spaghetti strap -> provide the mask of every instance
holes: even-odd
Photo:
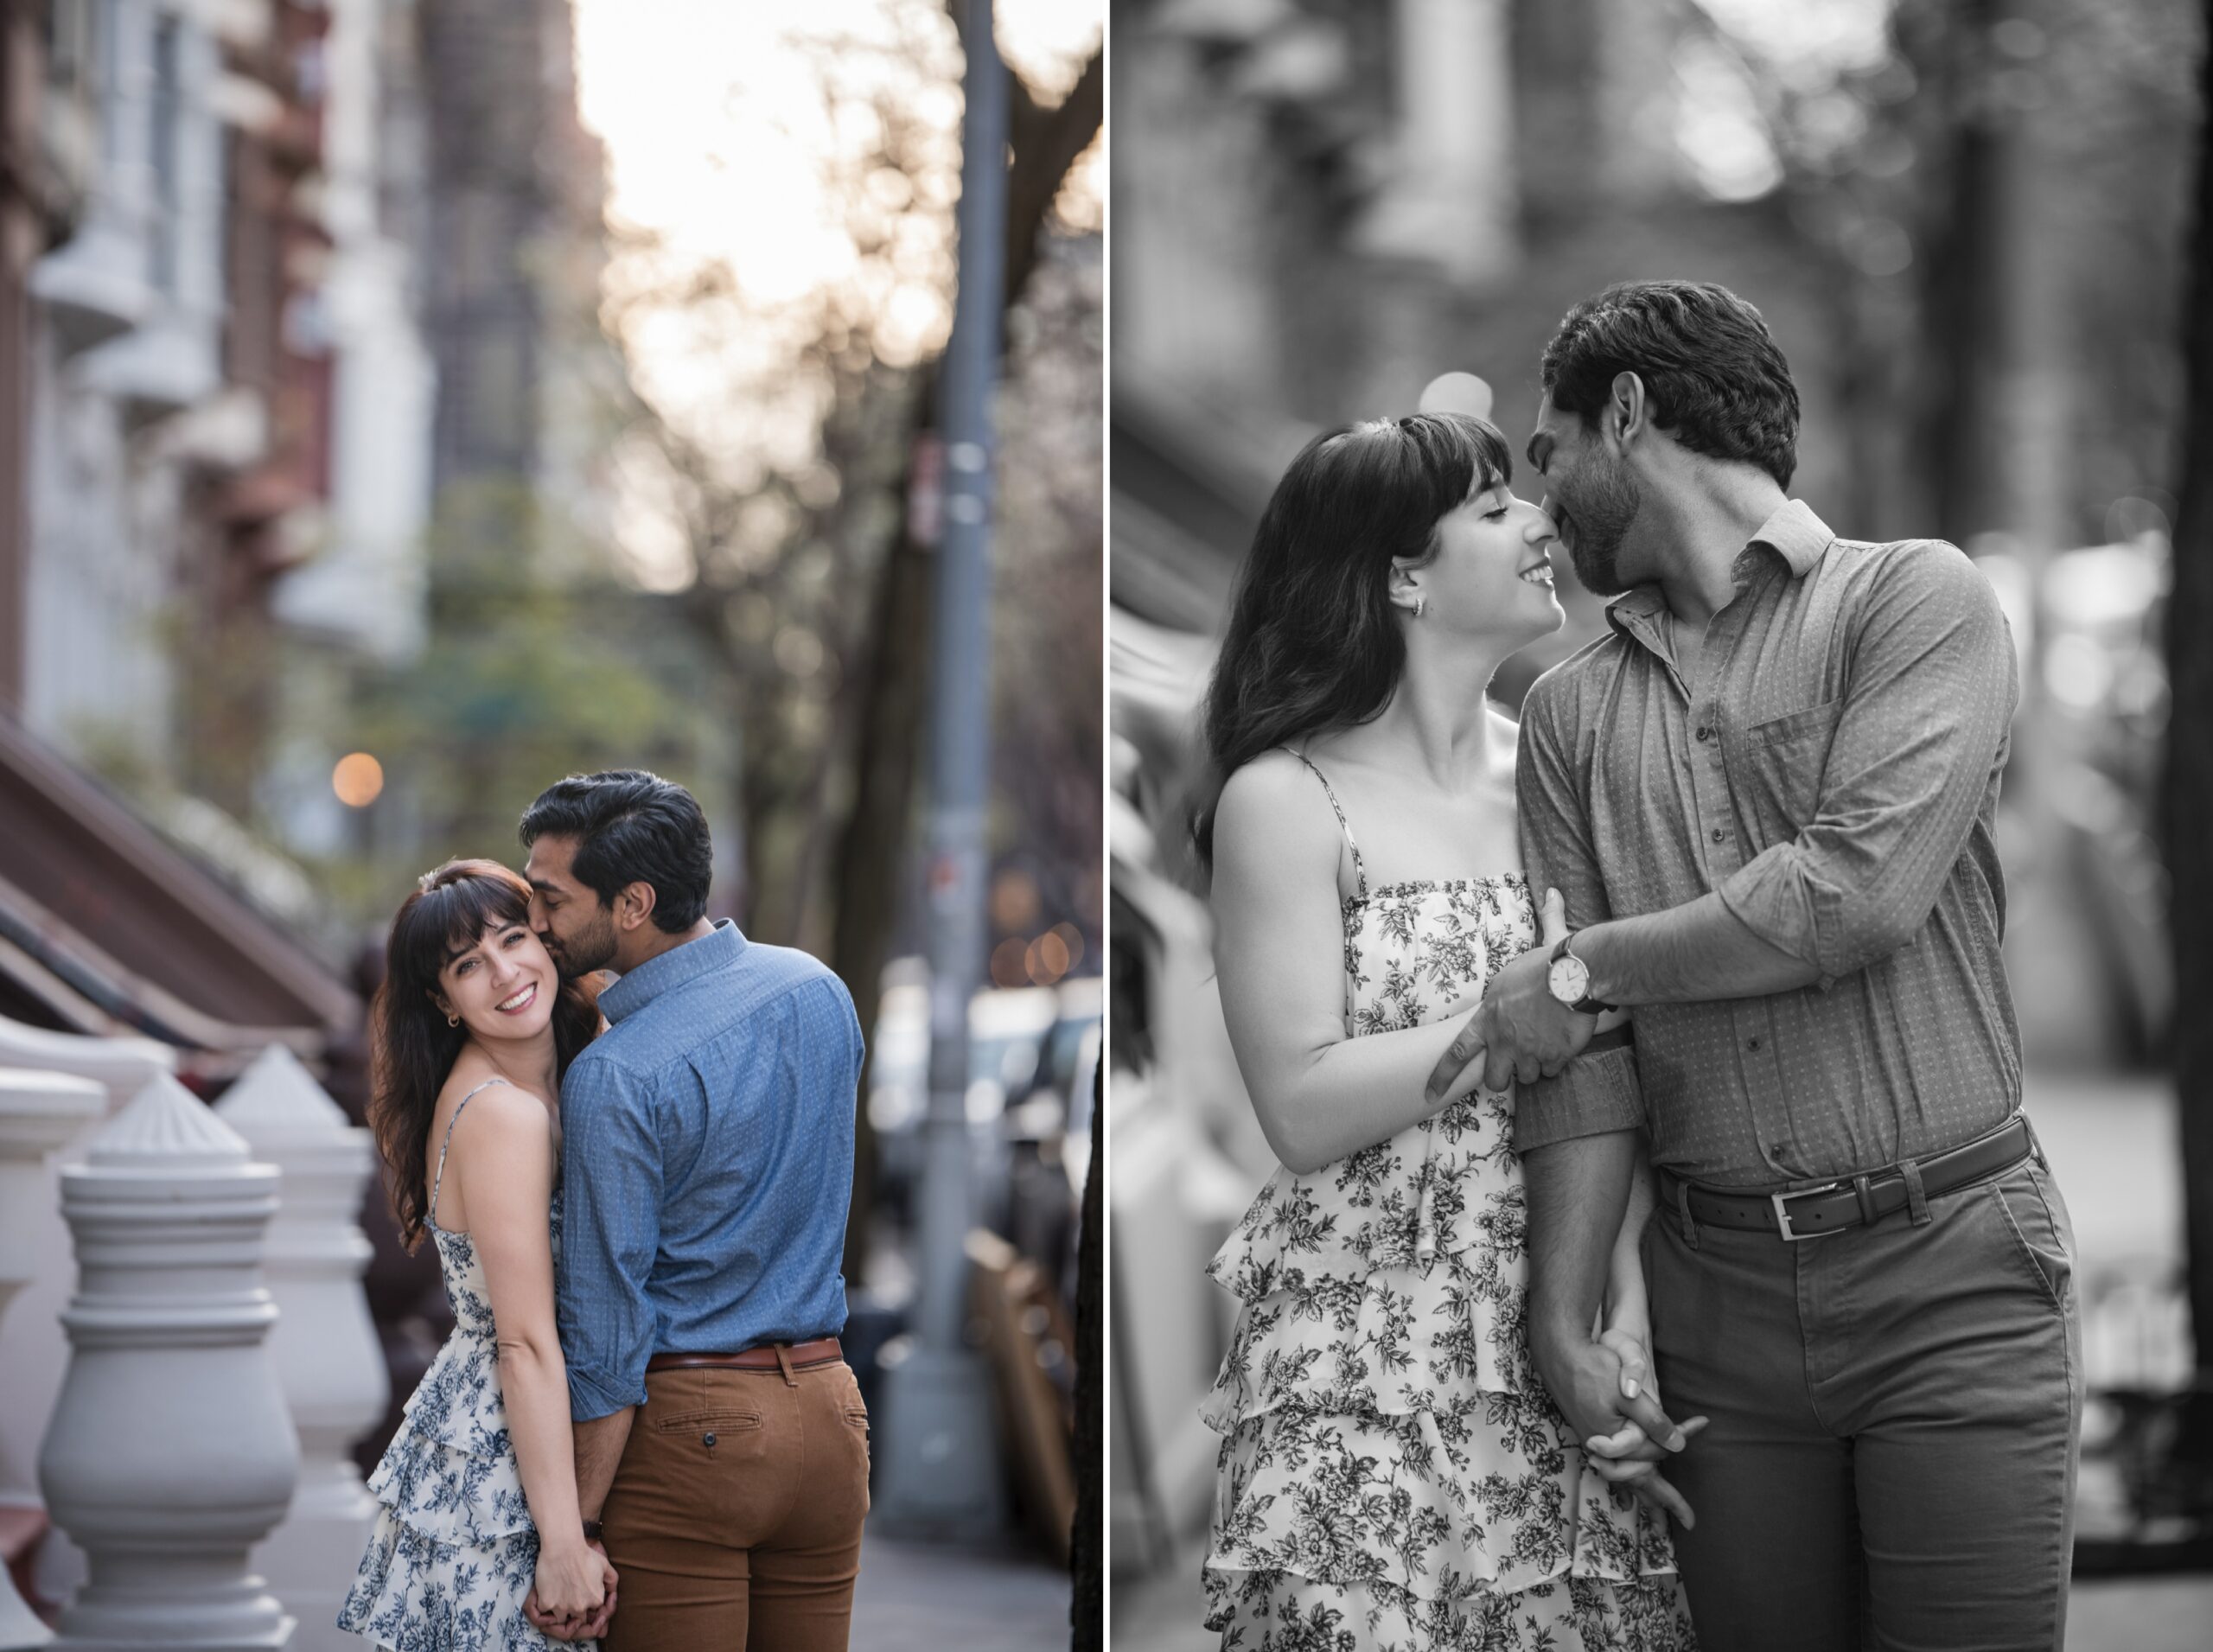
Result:
[[[1286,745],[1280,748],[1304,764],[1320,783],[1337,820],[1347,846],[1350,852],[1355,876],[1357,898],[1364,902],[1368,896],[1368,886],[1362,857],[1344,813],[1334,791],[1323,773],[1302,751]]]
[[[436,1227],[435,1215],[451,1136],[461,1113],[475,1094],[494,1084],[512,1084],[502,1076],[494,1075],[472,1088],[456,1105],[442,1143],[440,1154],[425,1219],[429,1225]]]

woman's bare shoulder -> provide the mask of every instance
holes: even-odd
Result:
[[[439,1111],[450,1119],[454,1135],[509,1137],[515,1132],[546,1132],[553,1121],[545,1099],[501,1075],[482,1070],[463,1075],[458,1066],[440,1093]]]
[[[1325,855],[1333,864],[1338,836],[1332,813],[1319,783],[1301,759],[1285,750],[1271,750],[1244,764],[1225,781],[1217,810],[1215,826],[1215,858],[1218,865],[1227,857],[1260,856],[1271,861]]]

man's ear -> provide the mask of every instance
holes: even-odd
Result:
[[[1645,389],[1639,376],[1632,371],[1622,371],[1613,378],[1607,403],[1601,414],[1601,433],[1610,447],[1622,453],[1649,429]]]
[[[617,927],[625,930],[634,930],[650,920],[657,902],[657,890],[649,882],[639,880],[627,885],[615,896],[615,915]]]

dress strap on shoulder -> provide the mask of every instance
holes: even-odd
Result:
[[[1353,863],[1358,897],[1364,901],[1368,894],[1363,861],[1343,810],[1325,775],[1302,750],[1285,745],[1280,749],[1297,758],[1311,772],[1321,785],[1339,825]]]
[[[435,1227],[435,1214],[452,1133],[461,1113],[475,1094],[494,1084],[511,1084],[507,1079],[496,1075],[475,1087],[457,1102],[443,1140],[425,1220]]]

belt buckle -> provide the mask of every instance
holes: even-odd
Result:
[[[1769,1197],[1774,1210],[1781,1237],[1786,1242],[1800,1242],[1833,1235],[1831,1233],[1796,1234],[1792,1228],[1785,1201],[1802,1196],[1838,1190],[1846,1185],[1842,1181],[1833,1181],[1823,1184],[1770,1194]]]

